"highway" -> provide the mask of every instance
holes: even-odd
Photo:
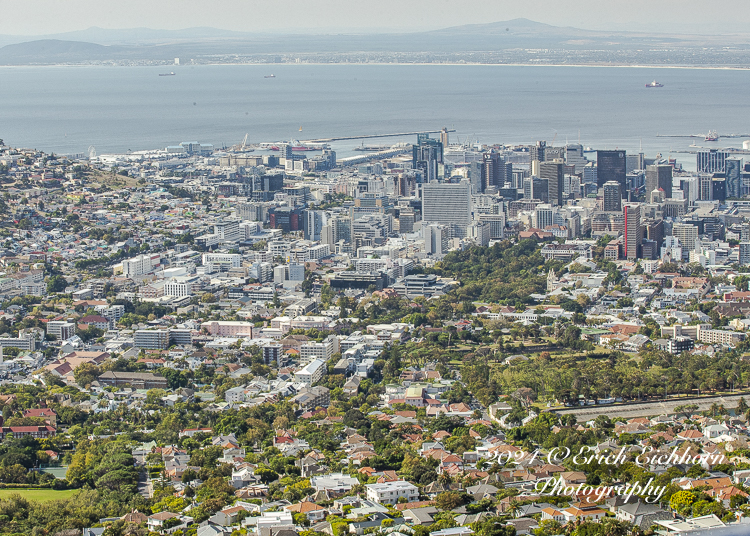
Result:
[[[604,405],[573,407],[553,411],[559,415],[572,414],[576,416],[578,422],[583,422],[593,419],[599,415],[606,415],[611,418],[619,417],[628,418],[643,416],[653,416],[671,413],[675,413],[674,408],[681,405],[692,404],[699,406],[697,412],[705,411],[713,404],[722,405],[728,410],[736,408],[739,399],[743,397],[750,403],[750,394],[741,394],[696,398],[679,398],[659,401],[614,405]]]

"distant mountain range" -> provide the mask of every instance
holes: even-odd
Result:
[[[71,63],[93,61],[164,61],[174,57],[189,58],[230,54],[252,55],[265,54],[435,53],[478,52],[493,52],[516,49],[603,50],[623,51],[657,47],[690,48],[730,46],[734,49],[750,51],[750,36],[676,35],[623,32],[612,33],[554,26],[523,19],[459,26],[432,31],[412,33],[348,34],[276,34],[246,33],[207,28],[193,28],[181,30],[157,30],[145,28],[114,30],[96,28],[54,35],[30,37],[1,35],[0,64],[7,65]]]

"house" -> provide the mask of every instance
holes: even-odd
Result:
[[[427,526],[432,524],[435,522],[434,517],[439,511],[433,506],[427,506],[427,507],[407,509],[403,510],[402,514],[405,522],[414,525]]]
[[[409,482],[403,481],[394,481],[375,484],[366,484],[366,495],[367,499],[380,504],[395,504],[400,497],[405,497],[408,503],[418,500],[419,494],[418,488]]]
[[[164,511],[152,515],[148,517],[147,522],[147,526],[150,531],[156,532],[160,532],[165,522],[168,520],[181,517],[179,515],[171,512]]]
[[[342,495],[352,489],[352,487],[359,484],[359,479],[340,473],[333,473],[326,475],[314,476],[310,478],[310,486],[314,488],[317,491],[326,491],[332,495]]]
[[[601,509],[596,505],[591,503],[575,503],[569,507],[561,510],[566,522],[575,521],[576,519],[597,521],[605,516],[605,511]]]
[[[284,507],[285,510],[292,513],[292,515],[297,514],[305,514],[308,520],[312,522],[316,522],[323,521],[326,516],[326,509],[310,501],[302,501],[302,502]]]
[[[648,529],[652,525],[658,520],[668,520],[673,518],[671,512],[663,509],[657,504],[651,504],[638,500],[632,500],[615,508],[615,515],[618,520],[632,524],[644,530]]]

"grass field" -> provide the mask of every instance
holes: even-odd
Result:
[[[29,500],[44,502],[61,499],[65,499],[70,497],[79,490],[64,490],[34,489],[0,489],[0,500],[16,493],[24,497]]]

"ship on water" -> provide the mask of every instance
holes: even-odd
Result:
[[[719,137],[719,136],[716,130],[711,130],[706,134],[705,139],[705,141],[718,141]]]
[[[655,80],[650,83],[645,84],[645,87],[650,88],[660,88],[665,86]]]
[[[160,73],[159,76],[175,76],[175,74],[174,72],[171,72],[167,73]]]
[[[275,75],[273,74],[269,74],[271,75],[265,75],[264,78],[275,78]]]

